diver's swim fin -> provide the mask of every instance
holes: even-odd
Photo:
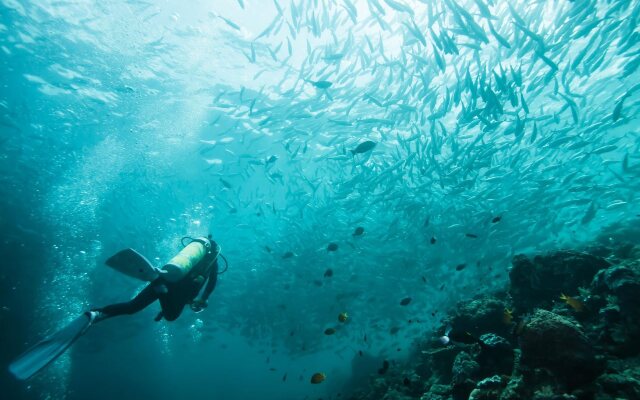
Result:
[[[22,380],[28,379],[61,355],[91,326],[96,314],[88,313],[84,313],[57,332],[47,337],[22,354],[9,365],[9,370],[17,379]]]
[[[159,275],[159,270],[152,265],[144,256],[132,249],[128,248],[117,253],[105,261],[108,266],[128,276],[145,281],[154,281]]]

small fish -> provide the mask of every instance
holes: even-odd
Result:
[[[400,303],[401,306],[405,306],[411,303],[412,299],[411,297],[405,297],[407,298],[403,298]]]
[[[591,154],[602,154],[610,152],[615,150],[619,147],[616,145],[607,145],[600,147],[592,151],[591,150]]]
[[[333,276],[333,270],[330,268],[328,268],[325,272],[323,276],[326,278],[329,278]]]
[[[395,326],[391,328],[390,327],[389,333],[393,335],[397,333],[398,331],[399,333],[400,328]]]
[[[320,81],[312,81],[308,80],[307,82],[311,83],[313,86],[319,89],[327,89],[332,86],[332,82],[322,80]]]
[[[338,245],[337,243],[333,243],[333,242],[328,244],[327,249],[328,252],[332,252],[337,251],[339,246]]]
[[[623,104],[625,100],[631,93],[632,92],[627,92],[617,100],[614,110],[611,117],[614,122],[618,120],[621,116]]]
[[[282,378],[282,380],[284,383],[287,379],[287,373],[285,373]]]
[[[500,221],[501,221],[501,216],[497,216],[492,219],[492,223],[496,223]]]
[[[455,269],[457,270],[455,271],[461,271],[466,268],[466,264],[464,263],[460,264],[458,264]]]
[[[356,149],[350,150],[353,155],[365,153],[371,151],[377,144],[376,142],[370,141],[365,141],[361,143],[355,148]]]
[[[352,236],[359,236],[363,235],[364,232],[364,228],[362,227],[357,227],[352,234]]]
[[[563,301],[577,312],[582,312],[586,309],[584,305],[581,301],[570,296],[566,296],[565,294],[561,294],[560,299]]]
[[[347,312],[343,312],[339,314],[338,317],[339,322],[341,322],[343,323],[347,321],[349,317]]]
[[[266,165],[274,163],[278,160],[278,157],[275,155],[271,155],[266,161]]]
[[[383,362],[383,366],[378,371],[379,374],[385,374],[389,368],[390,364],[387,360],[384,360]]]
[[[334,328],[327,328],[324,332],[325,335],[332,335],[336,333],[336,329]]]
[[[220,18],[231,27],[236,30],[241,30],[240,26],[237,25],[237,24],[230,20],[221,16],[217,16]]]
[[[410,14],[413,18],[414,14],[413,8],[401,2],[393,0],[385,0],[386,4],[397,11],[402,12],[403,12]]]
[[[310,380],[310,383],[314,384],[318,384],[323,382],[326,378],[326,374],[319,372],[313,374]]]
[[[290,251],[288,251],[284,253],[282,257],[284,259],[286,259],[294,257],[294,253]]]
[[[268,251],[266,252],[271,253],[272,251],[272,249],[268,246],[264,246],[265,251]]]
[[[513,320],[513,317],[512,310],[508,309],[505,308],[503,315],[502,322],[506,325],[511,325]]]
[[[470,233],[466,233],[465,236],[469,238],[478,238],[478,236],[474,234]]]
[[[451,331],[452,327],[449,325],[448,325],[443,336],[439,337],[439,342],[443,345],[445,346],[449,344],[451,340],[450,341],[449,335]]]
[[[595,216],[597,212],[597,207],[593,201],[592,201],[588,209],[583,216],[581,220],[581,224],[586,224],[590,222]]]
[[[225,188],[230,189],[233,187],[229,182],[221,178],[220,177],[220,181]]]
[[[409,387],[411,384],[411,380],[409,378],[405,377],[403,380],[403,385]]]
[[[436,243],[437,240],[436,240],[435,236],[432,236],[430,240],[430,244],[432,244],[432,245]]]

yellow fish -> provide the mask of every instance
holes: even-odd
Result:
[[[338,317],[339,322],[343,322],[343,323],[347,321],[349,317],[347,312],[343,312],[339,314]]]
[[[505,325],[511,325],[513,319],[512,310],[507,309],[505,308],[503,315],[503,320],[502,320]]]
[[[322,382],[326,379],[326,375],[323,373],[319,372],[313,374],[310,381],[313,384],[318,384]]]
[[[578,312],[582,312],[586,309],[584,305],[581,301],[574,298],[570,296],[566,296],[563,292],[559,298],[576,311]]]

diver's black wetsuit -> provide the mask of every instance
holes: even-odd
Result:
[[[147,286],[134,298],[130,301],[111,305],[93,310],[105,314],[101,319],[127,314],[133,314],[145,308],[156,300],[160,301],[162,311],[155,320],[163,318],[169,321],[173,321],[179,317],[185,305],[190,304],[199,293],[208,277],[207,285],[202,295],[202,300],[207,300],[216,286],[218,273],[218,264],[215,252],[206,255],[190,272],[186,277],[176,282],[169,282],[161,277],[156,279]],[[212,248],[216,248],[216,244],[212,241]]]

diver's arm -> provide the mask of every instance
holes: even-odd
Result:
[[[191,309],[196,312],[200,312],[204,310],[208,305],[208,298],[213,291],[215,287],[217,282],[218,270],[217,258],[213,263],[211,267],[206,287],[199,299],[194,299],[191,303]]]
[[[211,267],[209,276],[207,284],[205,289],[202,294],[201,299],[206,301],[213,291],[217,283],[218,273],[218,262],[216,258],[213,263]]]

